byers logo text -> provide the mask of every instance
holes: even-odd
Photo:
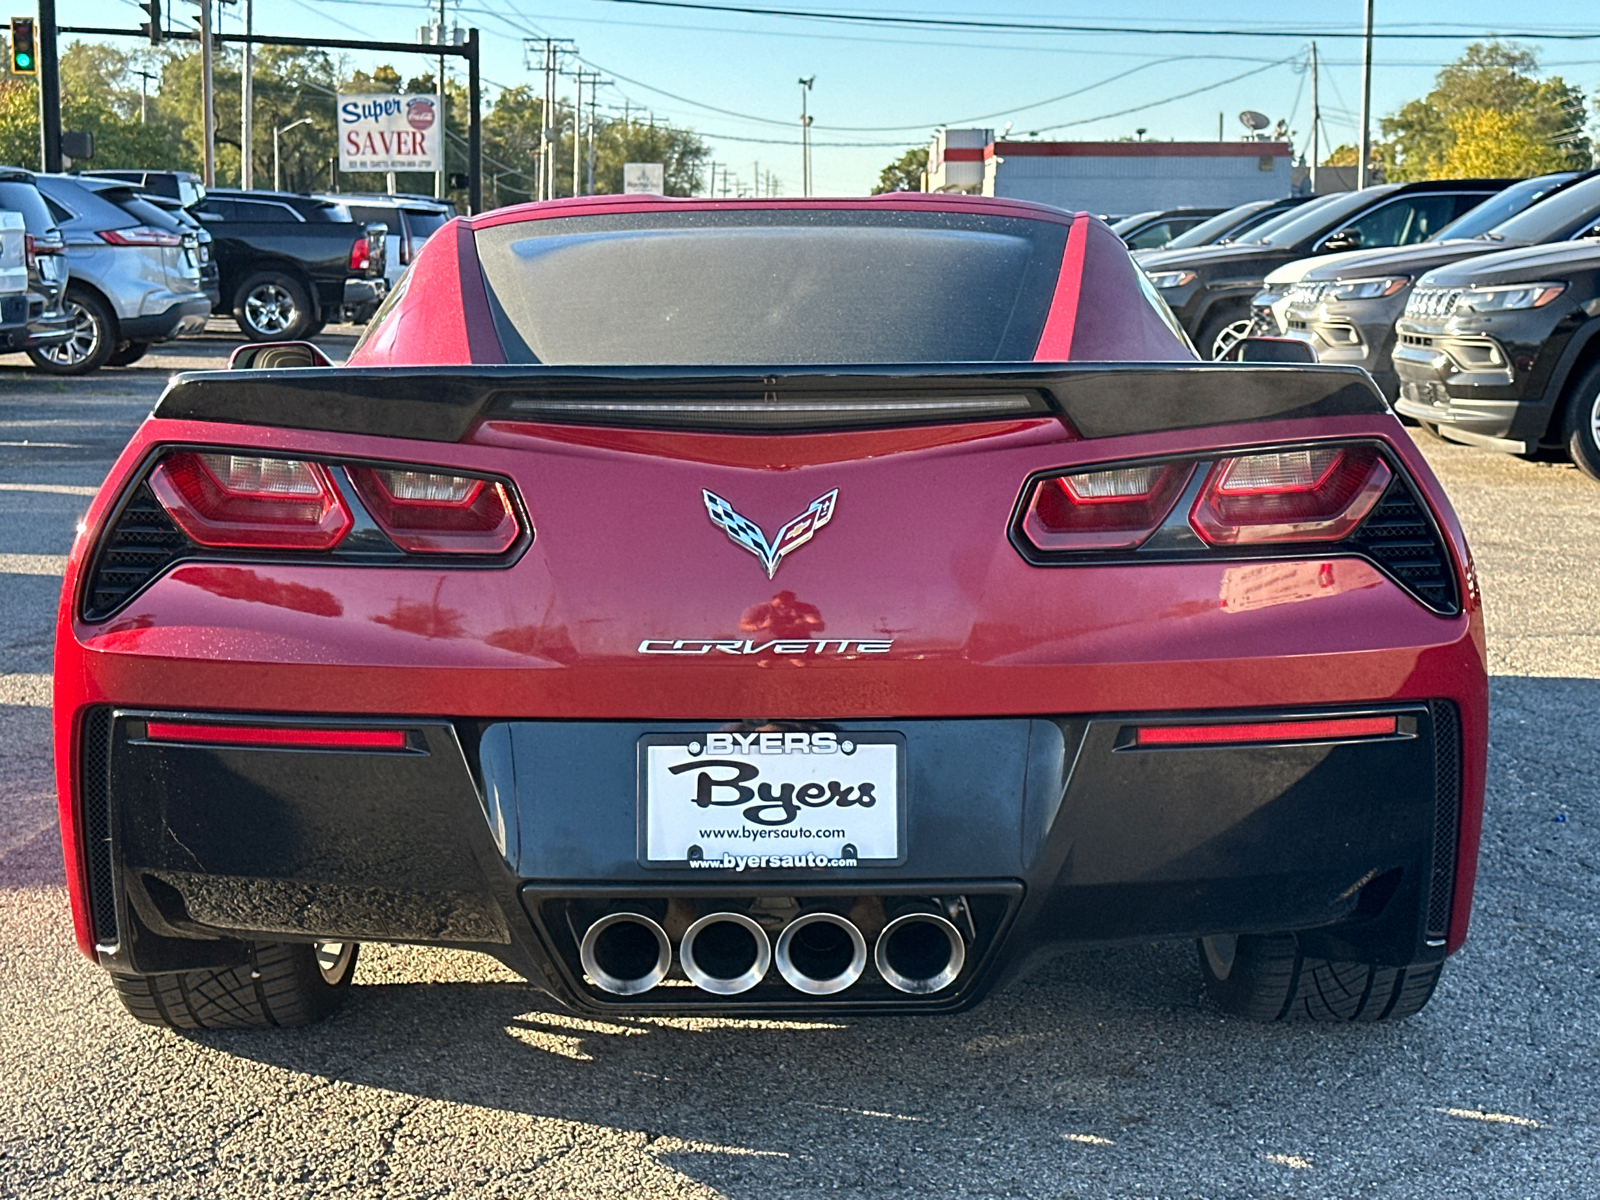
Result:
[[[840,767],[847,768],[854,745],[831,732],[716,733],[707,735],[703,757],[667,768],[672,775],[695,772],[693,802],[701,808],[738,807],[744,820],[758,826],[783,826],[794,822],[801,808],[872,808],[878,801],[874,782],[854,779],[841,768],[839,778],[801,783],[785,782],[777,785],[761,780],[758,766],[738,756],[792,754],[839,756]]]

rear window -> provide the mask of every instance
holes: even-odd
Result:
[[[449,214],[437,211],[413,209],[402,209],[401,214],[408,233],[414,242],[419,246],[450,219]]]
[[[139,196],[110,191],[101,193],[102,198],[109,201],[142,224],[155,228],[172,231],[183,231],[183,224],[171,214],[157,205]]]
[[[42,195],[32,183],[22,180],[0,182],[0,209],[18,212],[23,216],[26,230],[35,236],[39,236],[54,226],[56,222]]]
[[[775,365],[1026,361],[1033,356],[1048,312],[1067,234],[1066,224],[973,214],[799,209],[627,214],[535,220],[492,227],[475,235],[499,336],[509,362],[565,365]]]

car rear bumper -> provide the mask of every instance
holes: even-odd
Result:
[[[76,737],[90,915],[104,965],[147,973],[223,962],[242,940],[386,940],[474,947],[497,955],[563,1002],[591,1011],[920,1011],[962,1008],[1043,956],[1073,945],[1251,931],[1305,930],[1327,956],[1408,965],[1445,956],[1464,832],[1474,836],[1461,707],[1447,699],[1310,709],[828,722],[827,729],[897,733],[905,740],[904,863],[890,868],[763,865],[717,871],[640,863],[636,746],[649,733],[715,732],[725,722],[509,721],[257,718],[297,727],[404,731],[403,750],[292,749],[152,740],[150,721],[229,722],[248,718],[90,707]],[[911,898],[961,906],[970,936],[967,963],[952,985],[926,997],[901,994],[868,970],[855,985],[831,996],[802,995],[772,972],[746,994],[724,998],[673,979],[638,996],[610,996],[585,979],[577,942],[596,915],[621,907],[652,914],[671,932],[694,914],[722,907],[823,907],[853,915],[870,939],[885,914]],[[1393,734],[1229,745],[1136,747],[1130,731],[1161,724],[1393,716]],[[758,854],[794,854],[795,843],[752,840]]]
[[[120,331],[125,340],[137,342],[160,342],[202,329],[211,310],[211,303],[204,293],[196,293],[176,300],[157,314],[119,318]]]

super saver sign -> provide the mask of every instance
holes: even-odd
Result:
[[[338,100],[340,171],[437,171],[441,128],[437,96],[430,95],[341,95]]]

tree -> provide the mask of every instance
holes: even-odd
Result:
[[[152,110],[150,124],[139,123],[139,90],[129,86],[140,61],[104,44],[73,42],[60,57],[61,109],[63,130],[88,132],[95,138],[94,158],[77,166],[108,168],[139,168],[165,165],[179,149],[170,127]],[[38,169],[40,143],[37,82],[34,77],[0,77],[0,163]]]
[[[923,146],[907,151],[898,159],[881,170],[879,184],[872,189],[872,194],[923,190],[929,159],[929,147]]]
[[[1389,179],[1403,181],[1455,175],[1463,162],[1500,163],[1505,174],[1528,175],[1554,170],[1582,170],[1591,164],[1591,144],[1584,130],[1588,115],[1583,93],[1557,76],[1542,80],[1537,77],[1537,54],[1511,42],[1472,43],[1462,57],[1439,71],[1433,91],[1382,120],[1381,129],[1388,139]],[[1492,140],[1508,131],[1518,139],[1523,157],[1500,152]]]

